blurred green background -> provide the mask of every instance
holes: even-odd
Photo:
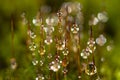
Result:
[[[45,5],[51,6],[51,12],[57,12],[62,4],[64,2],[71,1],[69,0],[0,0],[0,80],[9,80],[4,78],[8,77],[9,71],[8,69],[10,64],[9,64],[11,56],[11,22],[10,24],[11,19],[11,15],[14,15],[14,21],[15,25],[14,29],[14,40],[15,52],[15,56],[19,66],[18,65],[18,69],[15,73],[17,74],[15,74],[18,78],[18,80],[30,80],[32,73],[33,73],[31,69],[32,69],[32,66],[30,66],[30,63],[27,56],[28,55],[26,52],[25,42],[26,36],[23,35],[26,34],[26,33],[23,27],[19,23],[21,19],[20,14],[24,11],[26,12],[27,16],[28,19],[32,20],[32,19],[36,14],[40,7],[40,6]],[[99,64],[100,69],[100,73],[104,76],[105,76],[104,80],[120,80],[120,8],[119,3],[120,5],[120,0],[75,0],[81,3],[83,7],[83,12],[85,20],[86,22],[88,18],[88,17],[94,13],[96,14],[101,11],[105,9],[108,14],[109,19],[108,22],[104,25],[106,25],[104,31],[104,32],[107,36],[108,41],[107,44],[103,47],[102,48],[106,49],[106,45],[110,42],[109,39],[113,41],[113,50],[110,52],[105,51],[107,50],[101,51],[105,60],[100,66]],[[86,25],[83,26],[86,27]],[[74,80],[73,78],[72,80]]]

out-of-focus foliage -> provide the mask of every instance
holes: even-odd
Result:
[[[30,54],[28,53],[27,52],[25,44],[26,34],[26,26],[21,26],[20,22],[21,18],[21,16],[20,18],[21,13],[25,11],[27,15],[27,18],[31,20],[36,14],[40,7],[40,6],[45,5],[51,6],[52,10],[51,12],[57,12],[60,6],[64,2],[69,0],[26,0],[0,0],[0,80],[5,80],[12,75],[16,76],[15,80],[34,80],[32,79],[33,77],[31,76],[35,76],[34,73],[34,69],[32,65],[30,60],[31,58]],[[103,80],[120,80],[120,63],[119,59],[120,53],[120,29],[120,8],[119,6],[120,0],[76,0],[82,4],[84,16],[84,25],[85,29],[87,29],[86,31],[88,31],[88,25],[87,26],[88,20],[93,13],[96,14],[101,11],[105,10],[107,12],[109,19],[107,23],[105,24],[106,26],[104,30],[104,32],[106,35],[108,40],[104,47],[102,47],[103,48],[103,51],[99,52],[98,50],[98,52],[100,55],[101,53],[104,58],[104,62],[101,62],[99,58],[95,60],[101,65],[96,66],[100,68],[99,72],[102,78],[103,75]],[[18,68],[15,72],[11,73],[10,69],[9,71],[10,65],[11,51],[11,27],[10,29],[11,23],[11,15],[13,15],[14,19],[15,26],[14,29],[14,50],[16,59],[18,64]],[[109,45],[110,41],[111,39],[113,42],[113,49],[110,53],[106,50],[106,46]],[[98,47],[98,48],[102,48],[100,47]],[[72,80],[74,79],[69,79]]]

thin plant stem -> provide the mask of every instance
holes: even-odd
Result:
[[[14,57],[14,26],[13,15],[11,18],[11,38],[12,42],[11,40],[12,46],[12,52],[11,50],[12,54],[12,57]]]

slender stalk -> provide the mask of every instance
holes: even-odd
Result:
[[[11,18],[11,38],[12,42],[11,40],[12,46],[12,52],[11,50],[12,54],[12,57],[14,57],[14,26],[13,15]]]
[[[91,25],[90,27],[90,38],[94,37],[93,36],[93,30]]]
[[[57,71],[56,74],[56,80],[59,80],[58,73]]]

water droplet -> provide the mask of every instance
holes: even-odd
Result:
[[[38,60],[34,59],[33,59],[32,63],[34,66],[38,64]]]
[[[46,51],[44,47],[40,47],[40,51],[39,49],[38,52],[40,55],[44,55]]]
[[[58,40],[57,44],[56,45],[57,50],[63,50],[65,48],[65,44],[62,40]]]
[[[60,63],[56,61],[52,61],[50,65],[50,70],[55,71],[53,72],[57,72],[60,68]]]
[[[79,74],[78,79],[81,79],[81,76]]]
[[[36,55],[34,51],[32,54],[32,56],[35,56]]]
[[[36,46],[34,42],[32,42],[29,47],[29,48],[31,51],[35,51],[36,50]]]
[[[109,45],[105,48],[107,48],[107,51],[111,51],[113,49],[113,45]]]
[[[99,12],[97,16],[98,18],[101,22],[107,22],[108,20],[107,13],[105,12],[100,12],[100,14]]]
[[[68,71],[65,67],[62,71],[64,75],[66,75]]]
[[[50,26],[46,27],[44,27],[44,30],[45,32],[50,34],[54,31],[54,27]]]
[[[44,80],[46,78],[42,75],[38,74],[38,77],[35,78],[35,80]]]
[[[67,12],[70,13],[72,12],[72,9],[69,5],[67,8]]]
[[[93,53],[94,52],[96,48],[94,38],[90,38],[88,42],[87,43],[88,47],[86,48],[88,48],[90,53]]]
[[[62,53],[64,54],[62,55],[68,55],[69,53],[69,52],[68,48],[65,48]]]
[[[44,42],[48,45],[50,45],[53,41],[51,37],[49,36],[47,36],[45,41]]]
[[[91,76],[97,73],[97,69],[95,65],[91,62],[92,63],[90,63],[86,66],[85,71],[86,74]]]
[[[80,11],[81,10],[81,6],[80,3],[76,2],[65,2],[67,3],[63,3],[65,4],[61,7],[65,9],[67,8],[67,12],[70,13],[76,13]]]
[[[50,52],[47,56],[47,58],[50,58],[48,59],[52,58],[52,54]]]
[[[63,14],[62,11],[59,10],[57,14],[58,17],[62,17]]]
[[[105,60],[103,56],[101,59],[101,62],[104,62]]]
[[[32,21],[35,26],[40,26],[42,23],[42,19],[38,18],[34,18]]]
[[[90,38],[88,42],[86,43],[91,47],[95,45],[95,43],[94,38]]]
[[[29,31],[29,34],[30,38],[35,39],[36,37],[35,33],[31,31]]]
[[[47,26],[48,25],[53,25],[54,23],[54,19],[49,17],[46,19]]]
[[[105,36],[101,34],[96,40],[96,43],[101,46],[103,46],[107,41],[105,37],[103,37]]]
[[[97,17],[94,17],[93,21],[93,25],[96,25],[99,21]]]
[[[35,80],[39,80],[38,76],[37,78],[36,76]]]
[[[81,57],[84,59],[87,59],[90,54],[90,52],[88,50],[84,49],[83,49],[81,53]]]
[[[42,65],[44,64],[42,60],[40,60],[40,66],[44,66]]]
[[[11,69],[14,70],[17,68],[16,58],[15,60],[15,58],[11,58],[10,61]]]
[[[75,34],[78,33],[79,29],[78,25],[77,24],[73,24],[73,26],[71,28],[71,32]]]
[[[98,18],[93,15],[92,14],[92,18],[89,22],[90,27],[92,25],[97,25],[99,21]]]

